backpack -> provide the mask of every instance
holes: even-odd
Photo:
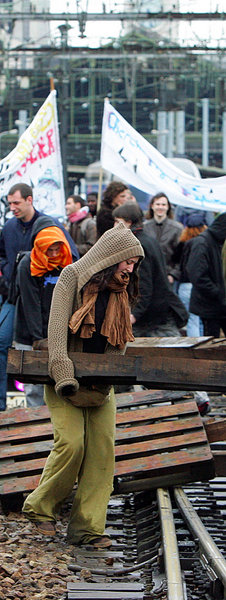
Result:
[[[19,251],[17,254],[12,273],[11,280],[9,286],[8,296],[7,299],[8,303],[15,305],[18,297],[19,296],[19,292],[18,287],[16,282],[18,265],[23,257],[30,252],[26,251]]]

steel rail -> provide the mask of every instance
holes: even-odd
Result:
[[[167,581],[167,596],[168,600],[185,600],[184,590],[182,578],[176,534],[170,497],[168,489],[162,488],[157,488],[157,496],[162,533],[164,557],[164,559]]]
[[[205,527],[182,488],[176,487],[174,489],[174,494],[177,505],[183,516],[191,532],[198,540],[200,546],[210,565],[213,569],[222,583],[226,594],[226,561]]]

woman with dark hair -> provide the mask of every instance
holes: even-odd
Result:
[[[172,208],[169,200],[165,193],[160,192],[151,198],[147,215],[147,220],[144,225],[144,231],[156,239],[159,243],[165,257],[167,274],[169,282],[172,285],[175,281],[179,279],[180,274],[179,265],[174,263],[172,259],[174,251],[177,246],[183,226],[178,222],[173,220]]]
[[[107,207],[111,209],[115,208],[117,206],[124,204],[124,202],[130,200],[132,194],[131,193],[127,185],[120,181],[112,181],[107,187],[104,192],[103,197],[103,203],[102,201],[103,206]]]
[[[153,237],[149,236],[143,231],[142,211],[137,203],[127,203],[114,209],[113,214],[116,223],[121,221],[132,230],[133,234],[139,239],[144,251],[144,258],[140,266],[139,273],[139,299],[136,305],[131,311],[131,322],[133,326],[133,332],[136,337],[157,337],[180,336],[179,329],[185,325],[187,320],[187,313],[181,301],[171,288],[166,275],[164,256],[158,243]]]
[[[114,219],[112,216],[112,210],[118,206],[122,205],[126,202],[135,200],[130,190],[127,185],[120,181],[112,181],[107,187],[104,192],[101,207],[97,214],[96,222],[97,228],[97,233],[99,237],[107,230],[114,226]]]
[[[78,262],[64,269],[55,287],[49,321],[49,372],[56,386],[46,386],[45,397],[50,412],[54,430],[54,447],[48,459],[38,487],[25,501],[23,511],[28,518],[35,523],[39,532],[45,535],[54,535],[57,514],[64,499],[71,493],[76,481],[78,485],[73,504],[68,529],[68,539],[71,544],[90,544],[94,547],[103,548],[111,545],[111,540],[104,533],[108,501],[113,488],[114,462],[115,401],[113,387],[105,385],[80,385],[76,379],[74,366],[67,352],[80,351],[92,353],[123,352],[128,341],[133,341],[129,303],[135,299],[138,291],[136,269],[144,253],[139,241],[122,223],[106,232]]]

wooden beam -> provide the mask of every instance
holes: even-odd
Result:
[[[170,357],[174,354],[174,357],[214,360],[226,360],[226,345],[224,337],[217,339],[212,336],[207,337],[191,338],[188,337],[160,338],[135,338],[135,342],[128,342],[126,354],[140,356],[142,356],[145,350],[146,357],[155,357],[159,356],[166,357]]]
[[[226,419],[220,419],[210,418],[206,421],[204,421],[204,425],[209,443],[211,443],[219,441],[226,441]]]
[[[226,451],[218,451],[214,450],[213,453],[214,462],[215,468],[215,472],[216,476],[221,477],[226,477]]]
[[[224,392],[226,388],[226,372],[223,360],[185,358],[175,357],[173,349],[171,357],[159,356],[148,357],[144,348],[143,355],[124,355],[108,354],[100,355],[84,353],[74,353],[69,355],[75,366],[75,375],[84,385],[93,382],[119,384],[142,384],[156,389],[189,390],[203,390]],[[9,349],[7,373],[24,382],[51,383],[48,373],[48,354],[43,351],[28,351]]]

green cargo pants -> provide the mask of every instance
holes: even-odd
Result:
[[[54,431],[54,446],[48,458],[38,486],[26,499],[22,510],[31,521],[55,521],[61,505],[64,500],[71,492],[75,483],[78,483],[72,508],[68,528],[68,539],[75,543],[87,543],[99,535],[103,535],[105,527],[107,507],[113,485],[114,465],[115,409],[115,400],[113,388],[110,393],[110,400],[100,407],[82,409],[74,406],[70,402],[60,399],[56,394],[53,387],[45,385],[45,400],[50,412]]]

